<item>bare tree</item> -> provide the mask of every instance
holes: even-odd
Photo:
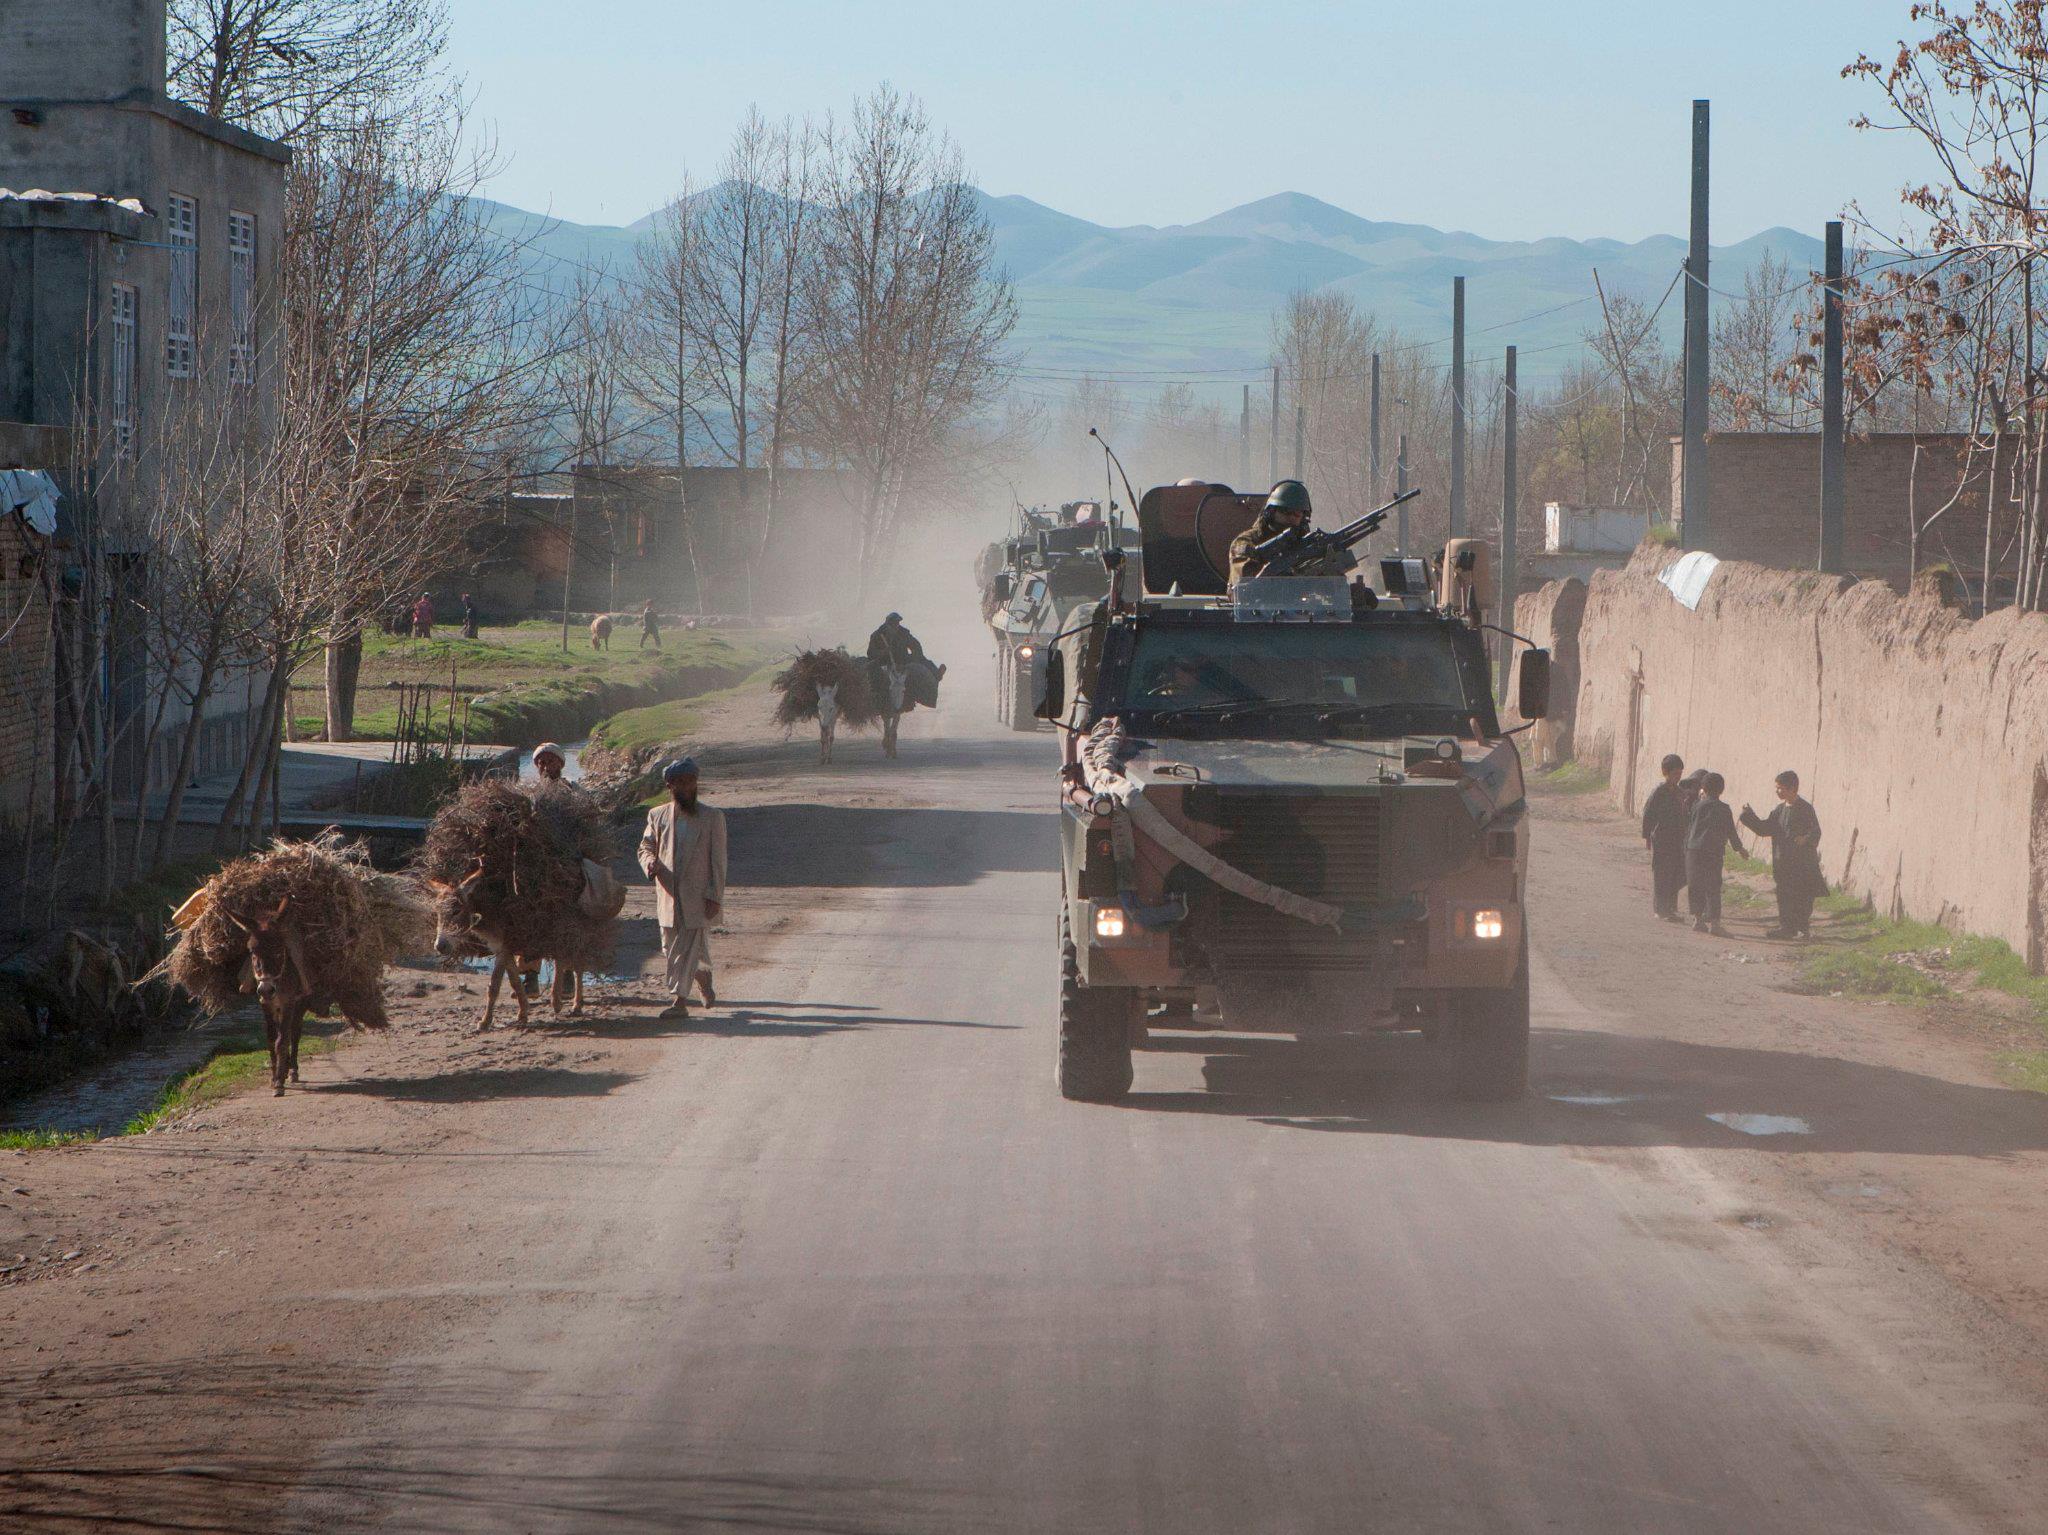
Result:
[[[1794,309],[1795,290],[1788,262],[1766,251],[1761,261],[1744,275],[1744,295],[1714,319],[1711,358],[1711,401],[1717,425],[1738,430],[1797,430],[1796,403],[1787,392],[1785,368],[1797,338]]]
[[[689,423],[698,415],[705,393],[692,343],[692,304],[700,280],[697,274],[700,227],[695,194],[687,178],[675,199],[653,217],[651,230],[638,251],[640,308],[629,340],[632,387],[645,406],[672,424],[677,468],[676,496],[693,604],[698,612],[704,609],[703,567],[694,519],[684,488],[683,472],[689,467]]]
[[[374,115],[302,143],[291,170],[281,263],[286,339],[281,365],[277,530],[297,551],[275,577],[268,641],[285,676],[314,627],[324,631],[328,654],[327,723],[331,739],[346,739],[352,728],[355,666],[363,627],[377,611],[454,562],[477,502],[495,488],[501,450],[539,431],[549,409],[541,375],[559,344],[522,274],[526,251],[490,230],[472,194],[493,168],[489,150],[465,148],[460,118],[396,124]]]
[[[810,123],[794,124],[786,119],[775,131],[769,160],[771,240],[772,369],[765,403],[769,418],[767,457],[768,494],[753,550],[753,571],[748,590],[758,599],[772,538],[779,521],[784,485],[785,454],[792,441],[792,420],[800,416],[806,361],[798,329],[801,318],[799,301],[808,284],[815,255],[815,222],[811,205],[817,173],[818,141]]]
[[[573,497],[562,596],[562,649],[568,650],[572,581],[579,541],[577,508],[585,484],[593,489],[605,532],[605,550],[609,566],[608,607],[618,607],[618,558],[622,535],[619,519],[625,503],[611,474],[621,444],[628,441],[634,424],[628,387],[627,332],[620,290],[608,272],[600,268],[579,273],[569,299],[566,327],[551,367],[552,389],[570,435],[577,495]]]
[[[890,556],[905,509],[919,488],[951,472],[946,460],[977,420],[996,403],[1007,381],[1006,343],[1017,317],[1010,284],[996,264],[993,235],[954,144],[931,125],[921,104],[884,86],[826,132],[827,156],[820,184],[817,258],[804,294],[805,331],[816,362],[804,407],[808,439],[849,478],[855,509],[859,585],[864,597]]]
[[[170,94],[207,114],[292,143],[328,119],[357,120],[372,114],[403,116],[413,97],[436,81],[445,53],[448,27],[445,0],[169,0],[167,57]]]
[[[1985,461],[1998,492],[1987,504],[1979,588],[1987,607],[2000,580],[2009,580],[2015,604],[2032,608],[2048,607],[2048,519],[2044,519],[2044,475],[2048,475],[2048,383],[2041,367],[2043,313],[2036,290],[2048,232],[2041,182],[2048,143],[2048,37],[2041,0],[1919,0],[1909,14],[1925,30],[1884,61],[1863,55],[1843,71],[1883,93],[1884,117],[1858,119],[1862,128],[1906,134],[1929,152],[1935,175],[1901,192],[1905,229],[1880,229],[1857,209],[1851,217],[1871,243],[1888,250],[1882,277],[1859,292],[1853,334],[1878,380],[1894,379],[1915,402],[1941,388],[1970,424],[1973,457]],[[1866,380],[1858,392],[1877,393]]]

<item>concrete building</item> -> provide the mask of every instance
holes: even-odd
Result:
[[[120,791],[167,772],[185,719],[174,691],[153,761],[145,761],[136,718],[166,687],[137,635],[123,633],[124,595],[151,580],[141,514],[179,435],[231,422],[240,442],[261,443],[276,422],[274,276],[281,236],[288,150],[166,98],[165,0],[66,0],[0,7],[0,465],[48,469],[67,492],[52,548],[25,548],[14,567],[38,566],[46,618],[17,626],[7,643],[47,648],[57,696],[51,724],[59,745],[13,728],[18,694],[0,701],[0,784],[20,785],[34,770],[59,775],[44,803],[63,805],[68,741],[90,760],[96,739]],[[201,770],[238,757],[250,731],[251,684],[238,676],[218,693],[200,726]],[[86,679],[108,678],[105,716]],[[0,669],[11,676],[37,668],[1,656]],[[0,794],[0,817],[21,810]]]
[[[1971,437],[1949,433],[1874,433],[1850,435],[1846,445],[1845,552],[1849,575],[1881,579],[1903,593],[1915,563],[1914,526],[1919,525],[1917,564],[1922,568],[1942,562],[1954,567],[1974,604],[1981,605],[1985,571],[1988,493],[1991,479],[1989,454],[1971,452]],[[1819,434],[1730,432],[1712,432],[1707,439],[1713,532],[1708,542],[1711,553],[1779,569],[1815,569],[1819,538],[1820,444]],[[1994,606],[2009,596],[2012,586],[2011,554],[2006,548],[2013,511],[2001,509],[1992,527],[1990,583]],[[1677,506],[1684,445],[1672,438],[1673,505]]]
[[[1649,515],[1639,508],[1582,505],[1552,501],[1545,504],[1542,548],[1522,553],[1522,567],[1527,577],[1525,591],[1550,581],[1570,579],[1589,580],[1596,570],[1623,566],[1649,531]]]

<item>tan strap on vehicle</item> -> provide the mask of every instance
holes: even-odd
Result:
[[[1096,726],[1080,756],[1090,791],[1115,801],[1116,811],[1170,855],[1235,894],[1311,924],[1342,931],[1343,912],[1340,907],[1295,893],[1253,877],[1210,852],[1173,824],[1159,809],[1146,801],[1141,787],[1121,773],[1123,732],[1112,719]]]

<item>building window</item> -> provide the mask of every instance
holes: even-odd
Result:
[[[132,457],[134,451],[136,406],[139,392],[138,293],[134,286],[116,282],[111,289],[111,333],[109,395],[109,421],[116,452],[123,457]]]
[[[173,378],[191,378],[195,368],[194,326],[197,292],[198,239],[196,203],[192,198],[172,192],[167,199],[167,225],[170,254],[170,274],[166,321],[166,372]]]
[[[255,352],[254,290],[256,275],[256,220],[253,214],[231,211],[228,217],[228,246],[230,262],[230,318],[231,334],[229,368],[231,383],[245,385],[253,383]]]

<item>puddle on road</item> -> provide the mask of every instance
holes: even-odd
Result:
[[[1737,1113],[1715,1113],[1705,1116],[1711,1120],[1744,1134],[1755,1136],[1790,1134],[1804,1135],[1812,1133],[1810,1124],[1803,1118],[1781,1115]]]
[[[1551,1101],[1573,1106],[1590,1107],[1613,1106],[1633,1101],[1640,1095],[1585,1094],[1549,1094]]]

